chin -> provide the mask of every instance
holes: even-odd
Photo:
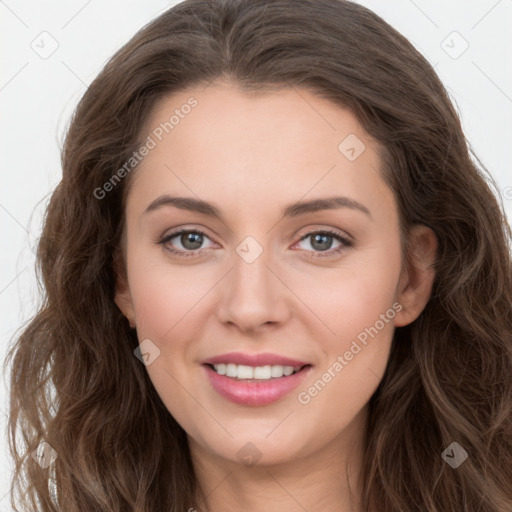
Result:
[[[234,437],[220,440],[205,439],[199,444],[215,457],[223,458],[235,464],[240,464],[248,467],[259,466],[266,466],[284,464],[308,455],[313,447],[313,443],[307,443],[304,435],[290,435],[290,431],[285,429],[279,434],[275,431],[269,435],[270,430],[266,429],[252,434],[245,432],[240,434],[228,429]]]

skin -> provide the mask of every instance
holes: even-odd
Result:
[[[222,511],[342,511],[359,511],[360,473],[369,400],[381,381],[388,360],[394,327],[406,325],[418,317],[430,296],[434,274],[431,268],[437,245],[434,233],[426,226],[415,226],[410,233],[410,252],[402,259],[397,206],[392,193],[381,177],[377,146],[350,112],[304,89],[286,89],[264,93],[246,93],[227,81],[177,92],[157,103],[145,128],[147,135],[193,95],[199,103],[143,160],[135,172],[127,200],[124,251],[125,267],[118,272],[116,303],[142,340],[150,339],[161,353],[146,369],[164,404],[187,433],[198,481],[206,497],[190,505],[197,510]],[[234,351],[252,353],[270,352],[309,362],[314,367],[297,390],[269,405],[254,407],[234,404],[217,394],[207,379],[201,361],[212,356]],[[350,347],[356,337],[396,303],[402,308],[308,404],[299,403],[298,394],[312,386]],[[371,214],[347,207],[283,218],[283,208],[298,201],[336,196],[346,196],[364,205]],[[144,214],[149,204],[163,194],[197,198],[213,203],[221,212],[222,220],[166,205]],[[180,227],[206,231],[199,253],[189,258],[172,255],[165,246],[194,253],[179,235],[163,246],[156,241]],[[311,235],[328,228],[353,241],[338,254],[331,253],[343,243],[329,238],[322,253]],[[367,147],[355,161],[349,161],[337,147],[350,134],[355,134]],[[259,243],[264,252],[249,265],[235,250],[249,234]],[[250,441],[262,456],[255,466],[246,466],[237,454]],[[347,479],[354,493],[351,502]]]

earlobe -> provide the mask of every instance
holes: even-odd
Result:
[[[135,328],[136,326],[132,300],[128,289],[122,291],[118,291],[116,287],[116,291],[114,300],[117,306],[123,314],[127,319],[131,328]]]
[[[436,261],[437,247],[437,237],[431,228],[423,225],[415,225],[411,230],[409,236],[408,253],[402,269],[397,289],[396,299],[402,306],[402,310],[395,315],[395,326],[400,327],[412,323],[422,312],[430,298],[435,277],[434,265]]]
[[[114,259],[114,269],[116,280],[114,302],[122,313],[127,319],[131,328],[135,328],[136,327],[134,307],[127,279],[125,266],[121,256],[118,253]]]

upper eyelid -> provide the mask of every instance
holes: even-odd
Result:
[[[344,237],[348,239],[353,240],[353,236],[349,234],[346,230],[340,228],[332,227],[314,227],[312,228],[306,228],[307,230],[301,235],[299,239],[303,239],[305,237],[314,233],[323,232],[330,232],[339,236]],[[161,235],[160,239],[167,238],[175,236],[181,232],[199,232],[211,238],[208,232],[210,229],[202,227],[189,227],[186,225],[183,227],[177,227],[172,229],[164,231],[164,235]],[[214,239],[217,235],[213,235]],[[301,229],[296,231],[303,231]],[[167,231],[170,233],[166,235]]]

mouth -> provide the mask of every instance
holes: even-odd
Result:
[[[310,363],[299,366],[272,365],[258,366],[240,365],[232,363],[226,364],[221,363],[217,364],[205,363],[202,366],[213,389],[222,397],[235,404],[247,406],[262,406],[270,404],[286,397],[305,379],[313,367]]]

